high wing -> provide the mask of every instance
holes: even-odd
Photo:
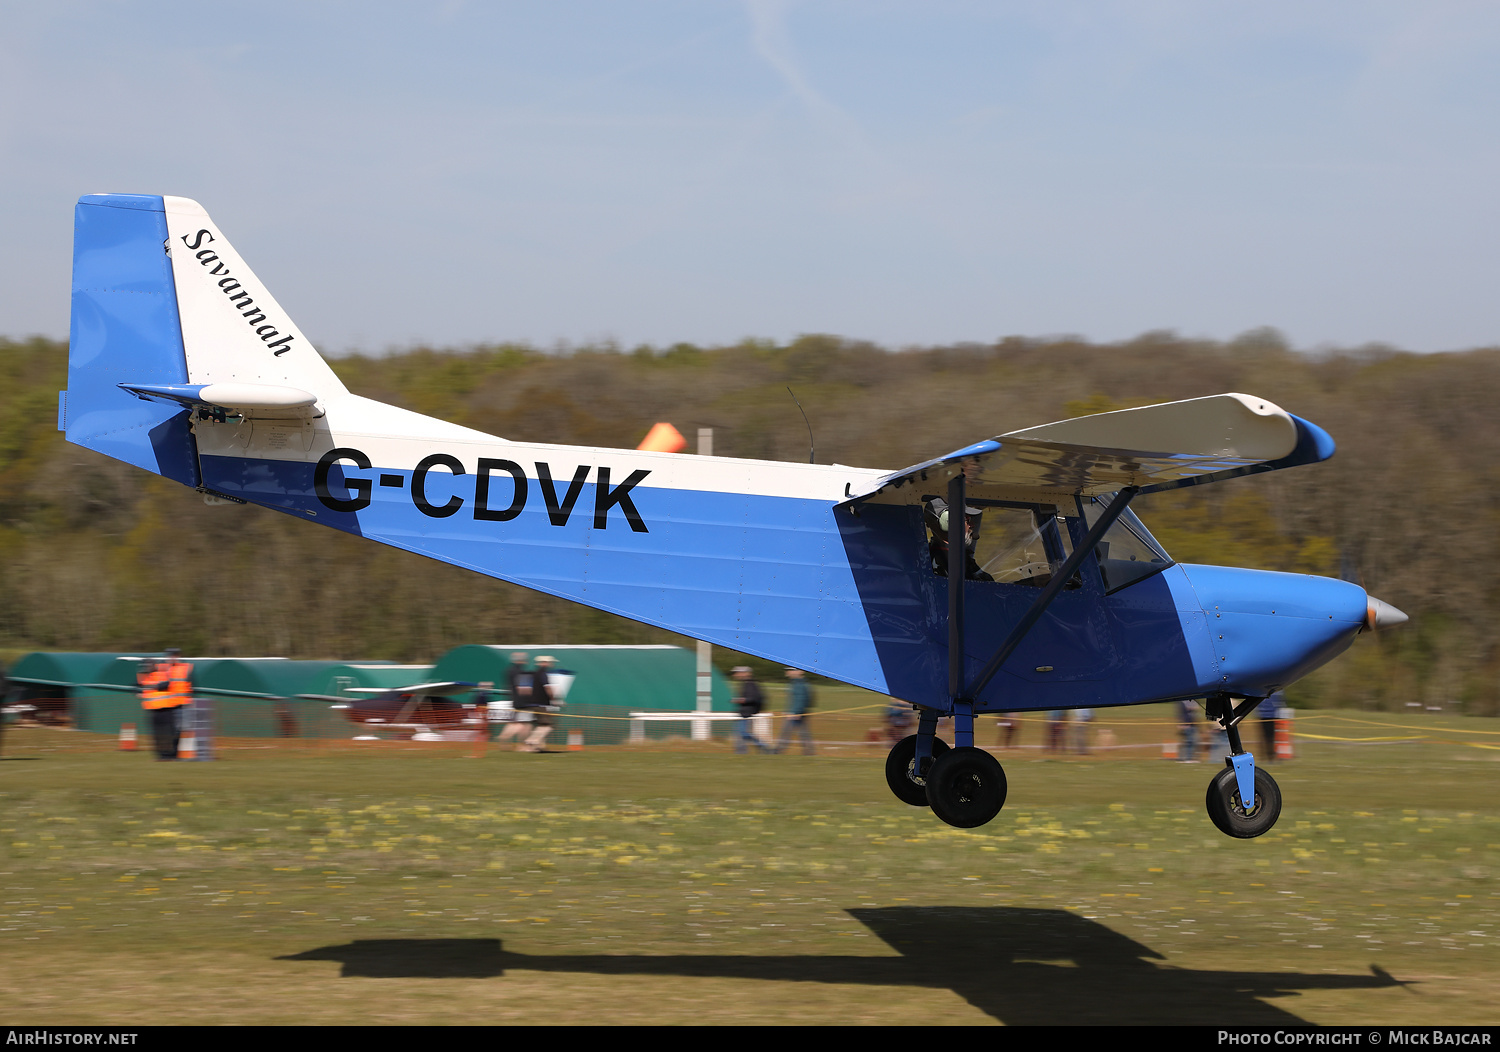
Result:
[[[890,474],[842,503],[918,504],[924,494],[963,470],[971,498],[1054,501],[1063,496],[1095,496],[1133,486],[1144,494],[1325,460],[1336,450],[1328,433],[1266,400],[1243,394],[1229,393],[1076,418],[1011,432]]]

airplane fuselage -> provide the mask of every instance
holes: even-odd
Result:
[[[322,418],[301,421],[193,420],[200,486],[482,573],[932,707],[944,708],[947,698],[946,579],[932,574],[919,510],[911,505],[838,506],[844,493],[884,474],[879,470],[510,442],[385,406],[381,434],[344,431],[336,401]],[[1301,575],[1174,564],[1108,594],[1094,559],[1080,573],[1079,587],[1063,592],[978,700],[981,711],[1134,704],[1217,692],[1263,697],[1340,653],[1365,622],[1366,596],[1356,585]],[[966,664],[975,672],[1036,595],[1035,587],[967,580]],[[361,422],[373,404],[358,398]]]

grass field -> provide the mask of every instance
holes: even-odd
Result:
[[[1006,811],[982,830],[956,831],[888,796],[879,746],[831,746],[818,756],[734,756],[722,742],[534,754],[404,743],[228,748],[215,763],[161,764],[70,732],[11,727],[0,767],[0,1015],[8,1024],[335,1023],[1496,1023],[1500,976],[1500,811],[1500,723],[1454,717],[1327,714],[1299,718],[1299,759],[1273,767],[1287,801],[1279,826],[1259,841],[1233,842],[1214,831],[1201,807],[1213,765],[1165,762],[1148,744],[1171,730],[1164,713],[1141,710],[1110,721],[1118,748],[1084,757],[1045,757],[1036,748],[1000,754],[1012,786]],[[821,720],[820,733],[857,743],[863,717]]]

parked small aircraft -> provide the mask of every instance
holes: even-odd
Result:
[[[509,722],[517,717],[518,707],[505,690],[493,690],[492,685],[469,682],[442,681],[415,684],[395,689],[344,687],[345,694],[353,697],[319,696],[335,704],[351,722],[365,726],[366,730],[389,729],[421,741],[443,740],[443,733],[463,729],[466,724],[476,727],[484,722]],[[524,720],[525,711],[559,713],[576,676],[571,672],[560,670],[549,674],[548,682],[555,705],[531,706],[525,698],[519,709]],[[478,708],[481,702],[487,707],[482,711]]]
[[[401,736],[417,736],[440,741],[442,731],[459,729],[467,722],[478,726],[480,718],[476,705],[456,700],[459,696],[469,696],[475,691],[477,684],[445,681],[415,684],[397,689],[348,687],[344,691],[355,699],[328,697],[349,721],[361,725],[369,725],[366,730],[389,729]]]
[[[894,746],[886,765],[893,793],[958,827],[985,824],[1003,807],[1007,782],[999,762],[972,742],[976,714],[1203,699],[1233,750],[1207,792],[1209,817],[1229,836],[1252,837],[1271,827],[1280,811],[1280,789],[1242,747],[1237,726],[1260,701],[1344,651],[1357,633],[1407,618],[1343,580],[1174,563],[1128,507],[1135,496],[1326,460],[1335,448],[1326,432],[1259,397],[1223,394],[1051,423],[988,439],[899,471],[705,457],[672,453],[513,442],[351,394],[195,201],[165,196],[88,195],[76,207],[69,383],[58,412],[68,440],[192,487],[211,503],[253,503],[554,595],[910,701],[919,709],[918,732]],[[954,717],[953,748],[934,734],[942,716]]]

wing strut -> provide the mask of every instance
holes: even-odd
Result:
[[[949,707],[955,719],[955,745],[960,747],[973,746],[973,702],[964,689],[964,587],[967,569],[966,520],[966,478],[961,466],[947,486],[948,519],[947,554],[948,599]],[[934,758],[933,747],[939,713],[931,708],[920,708],[914,755],[914,770],[920,785]]]
[[[950,699],[956,701],[966,696],[964,689],[964,584],[967,575],[966,514],[966,477],[961,469],[949,482],[947,495],[948,517],[948,570],[949,686]]]
[[[948,549],[947,558],[949,629],[949,685],[950,703],[955,719],[955,747],[969,747],[973,746],[973,710],[972,695],[964,689],[964,668],[965,662],[964,587],[967,577],[968,548],[966,535],[967,517],[966,477],[961,467],[948,484]]]
[[[964,507],[964,478],[960,472],[949,484],[949,690],[956,723],[956,744],[972,745],[972,715],[974,701],[1018,646],[1140,490],[1136,487],[1126,487],[1118,492],[1089,532],[1039,594],[1026,614],[1011,631],[971,684],[964,685],[963,575],[966,568],[966,556],[958,562],[959,574],[954,573],[954,552],[965,553],[962,517],[954,516],[953,509]]]

